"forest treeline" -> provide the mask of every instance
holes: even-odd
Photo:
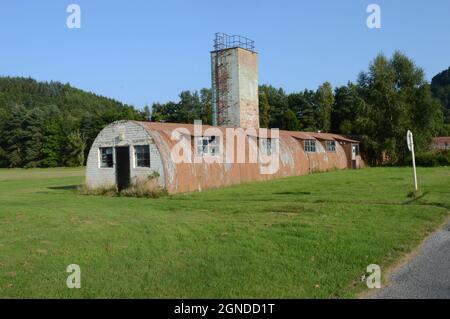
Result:
[[[106,98],[74,88],[69,85],[56,82],[44,83],[28,78],[19,78],[1,77],[0,82],[0,167],[44,167],[67,166],[79,166],[83,165],[90,146],[98,133],[104,126],[116,120],[125,119],[145,119],[144,114],[132,107],[111,99]]]
[[[433,136],[450,135],[450,68],[435,76],[430,84],[425,79],[423,70],[415,65],[413,61],[398,51],[391,58],[379,54],[369,65],[368,70],[361,72],[355,82],[350,82],[346,85],[334,88],[326,81],[315,90],[287,93],[282,89],[267,85],[259,86],[260,127],[296,130],[331,132],[361,137],[364,158],[372,165],[383,163],[396,164],[405,162],[409,155],[406,148],[405,133],[409,128],[415,133],[416,149],[426,151]],[[155,103],[140,110],[128,105],[56,82],[40,83],[29,78],[0,78],[0,167],[33,167],[78,166],[84,163],[90,146],[98,133],[104,126],[116,120],[128,119],[167,122],[191,123],[200,118],[206,125],[212,122],[211,90],[206,88],[199,91],[184,91],[180,93],[178,102]]]

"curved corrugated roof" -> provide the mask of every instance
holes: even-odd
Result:
[[[315,133],[295,131],[279,131],[279,146],[280,150],[279,163],[279,168],[274,174],[266,175],[261,173],[262,164],[249,162],[246,154],[246,163],[175,163],[171,157],[171,151],[178,142],[172,139],[173,130],[182,130],[195,137],[194,124],[146,122],[132,121],[146,129],[155,142],[161,155],[165,171],[167,192],[172,193],[188,192],[253,181],[260,181],[290,176],[302,175],[317,171],[324,171],[336,168],[340,169],[348,167],[347,150],[337,143],[335,152],[326,152],[321,142],[318,146],[318,151],[314,153],[306,153],[300,140],[318,139],[323,140],[339,140],[352,141],[342,136],[324,133]],[[226,127],[216,127],[208,125],[202,125],[203,132],[211,128],[221,130],[226,145]],[[244,130],[248,136],[261,134],[259,130],[255,130],[253,134],[250,130]],[[245,148],[247,153],[249,146],[248,139]]]
[[[279,130],[279,135],[289,136],[304,140],[310,139],[331,140],[338,140],[345,141],[353,143],[359,143],[358,141],[347,138],[341,135],[328,133],[307,132],[299,131],[293,131]],[[195,136],[194,127],[196,126],[193,124],[173,123],[151,122],[134,121],[145,128],[154,131],[170,131],[184,129],[190,132],[191,136]],[[215,129],[220,129],[224,134],[227,128],[236,129],[236,127],[223,127],[207,125],[202,124],[202,130],[204,131],[212,128]],[[251,129],[250,130],[246,129],[248,130],[243,130],[248,134],[246,135],[254,136]],[[256,128],[256,136],[258,136],[260,131]],[[270,137],[270,129],[267,129],[268,137]]]
[[[433,142],[437,144],[442,144],[446,143],[450,144],[450,136],[442,136],[440,137],[435,137],[433,138]]]

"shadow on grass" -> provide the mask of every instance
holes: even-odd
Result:
[[[287,191],[283,192],[277,192],[272,194],[277,195],[311,195],[311,192],[304,192],[300,191],[298,192],[292,191]]]
[[[419,196],[415,197],[410,200],[407,201],[401,204],[405,205],[408,205],[414,203],[419,200],[423,198],[427,195],[429,194],[429,192],[425,192]]]
[[[82,185],[69,185],[65,186],[59,186],[51,187],[47,187],[47,189],[54,190],[76,190]]]
[[[421,199],[423,199],[427,194],[428,196],[429,192],[426,192],[421,195],[410,200],[402,203],[402,205],[408,205],[413,204],[418,205],[433,206],[448,209],[450,210],[450,205],[445,203],[439,202],[416,202]]]

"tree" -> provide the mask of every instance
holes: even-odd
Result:
[[[7,153],[5,149],[6,147],[5,139],[1,137],[0,142],[0,167],[8,167],[8,164]],[[6,110],[0,108],[0,134],[2,134],[2,135],[6,132],[5,129],[5,125],[8,118],[8,116]]]
[[[86,92],[58,82],[38,82],[30,78],[20,78],[0,77],[0,167],[30,167],[63,165],[62,155],[64,151],[61,146],[67,139],[66,132],[79,130],[82,135],[86,137],[86,145],[84,151],[86,156],[92,142],[103,127],[113,121],[126,119],[131,120],[142,120],[146,117],[143,112],[139,112],[131,106],[123,104],[117,101]]]
[[[280,88],[278,89],[272,86],[268,85],[261,85],[259,88],[259,94],[266,96],[261,102],[267,102],[269,106],[268,108],[269,118],[269,122],[267,128],[273,128],[286,129],[283,124],[287,122],[286,121],[285,116],[288,109],[288,104],[287,97],[284,91]]]
[[[168,102],[163,104],[161,103],[154,103],[152,106],[152,120],[156,122],[174,122],[174,123],[178,122],[181,118],[179,112],[179,106],[177,103],[173,102]]]
[[[434,97],[438,99],[441,102],[444,115],[444,123],[450,126],[450,66],[448,69],[443,71],[432,78],[431,85],[431,89]]]
[[[61,161],[61,132],[60,127],[58,122],[52,122],[47,124],[44,128],[43,140],[42,145],[42,151],[41,149],[42,159],[41,166],[46,167],[56,167],[60,165]]]
[[[270,124],[270,107],[267,96],[265,93],[259,92],[259,109],[260,127],[264,128],[268,128]]]
[[[289,109],[284,112],[282,118],[281,117],[282,128],[286,130],[292,131],[296,131],[300,129],[300,125],[295,113],[291,110]]]
[[[299,123],[299,128],[305,131],[318,131],[317,116],[317,104],[316,93],[311,90],[305,90],[301,93],[293,93],[288,96],[288,101],[289,107],[296,115],[298,119]]]
[[[151,113],[150,107],[147,105],[145,105],[143,110],[144,116],[146,121],[151,121],[152,114]]]
[[[166,103],[154,103],[152,106],[152,117],[153,121],[158,122],[185,123],[193,124],[195,120],[201,120],[205,124],[212,124],[212,98],[210,89],[202,89],[200,92],[196,91],[182,91],[179,96],[180,100],[178,103],[170,101]]]
[[[349,82],[347,86],[342,86],[335,89],[334,98],[334,102],[331,115],[331,130],[333,133],[350,134],[359,134],[361,125],[360,121],[363,119],[359,116],[364,108],[364,100],[359,95],[357,86]]]
[[[6,154],[3,161],[6,167],[22,167],[26,162],[24,161],[26,148],[25,144],[26,138],[26,133],[24,129],[24,117],[26,113],[25,106],[15,104],[8,108],[9,114],[6,116],[2,126],[2,132],[0,132],[2,140],[1,143]]]
[[[359,92],[364,101],[364,108],[360,110],[362,119],[360,130],[363,136],[363,146],[368,155],[368,160],[376,165],[387,161],[391,163],[404,162],[408,154],[405,143],[405,133],[409,128],[415,133],[415,143],[418,150],[428,148],[432,136],[436,134],[442,124],[442,114],[439,104],[432,99],[430,87],[425,80],[423,70],[415,66],[412,60],[397,51],[390,60],[383,55],[378,55],[369,66],[369,71],[361,73],[358,80]]]
[[[332,87],[329,82],[325,82],[320,86],[316,92],[317,107],[316,112],[316,125],[319,130],[325,132],[329,132],[331,128],[331,117],[332,109],[334,102],[334,97]]]
[[[212,125],[212,91],[211,89],[203,88],[200,92],[201,115],[202,122],[206,124]]]
[[[74,167],[82,166],[84,162],[84,150],[86,146],[85,140],[79,131],[73,131],[68,134],[66,138],[66,142],[64,148],[64,158],[63,158],[65,166]]]

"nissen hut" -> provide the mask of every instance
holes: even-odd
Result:
[[[213,101],[213,126],[188,124],[127,121],[114,122],[103,129],[92,144],[87,161],[86,184],[90,189],[113,187],[123,191],[136,181],[158,173],[158,183],[170,193],[177,193],[197,191],[253,181],[261,181],[336,169],[359,168],[364,165],[359,153],[359,142],[337,134],[290,131],[267,131],[259,128],[257,54],[254,50],[252,41],[241,37],[234,37],[218,34],[216,38],[215,49],[211,54]],[[173,156],[181,144],[189,147],[191,154],[181,161]],[[267,170],[268,161],[260,161],[266,157],[270,158],[273,170]]]

